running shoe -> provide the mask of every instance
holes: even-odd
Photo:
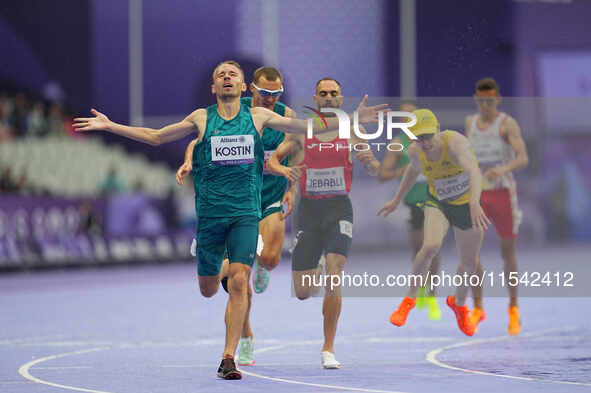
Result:
[[[455,304],[455,299],[453,295],[447,297],[447,305],[454,311],[459,329],[465,334],[469,336],[473,336],[477,329],[475,325],[471,322],[470,317],[470,313],[467,305],[459,307]]]
[[[337,369],[341,368],[341,364],[336,360],[334,355],[332,352],[326,351],[322,351],[321,354],[321,360],[323,368],[328,369]]]
[[[483,322],[486,318],[486,313],[484,309],[476,307],[474,307],[471,313],[471,314],[470,318],[472,323],[477,327],[479,323]]]
[[[508,331],[509,335],[516,335],[520,333],[521,331],[521,325],[518,307],[517,306],[513,306],[509,308],[508,312],[509,316],[509,320]]]
[[[237,370],[233,357],[230,355],[226,355],[226,357],[222,360],[220,365],[217,371],[217,377],[228,380],[238,380],[242,378],[241,372]]]
[[[253,287],[256,294],[261,293],[266,290],[268,286],[270,277],[270,273],[257,261],[254,263],[256,264],[255,269],[255,273],[253,277]]]
[[[411,309],[415,307],[416,303],[416,300],[410,297],[405,297],[400,304],[397,309],[397,310],[392,313],[390,317],[390,322],[397,326],[403,326],[405,323],[408,315]]]
[[[241,338],[239,344],[238,365],[243,366],[251,366],[255,364],[254,355],[254,337],[249,337],[247,338]]]

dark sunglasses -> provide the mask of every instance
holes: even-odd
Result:
[[[269,90],[261,88],[260,88],[254,83],[252,83],[253,87],[258,91],[261,96],[266,97],[277,97],[281,95],[284,91],[283,86],[281,86],[281,88],[277,90]]]

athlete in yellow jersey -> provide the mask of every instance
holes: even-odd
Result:
[[[394,211],[414,184],[421,171],[428,180],[429,187],[425,208],[424,237],[423,244],[413,263],[413,275],[421,275],[426,280],[426,273],[434,256],[438,254],[444,237],[451,225],[453,227],[460,260],[457,273],[471,275],[475,273],[484,231],[488,228],[489,221],[480,205],[480,196],[482,188],[482,176],[471,145],[466,137],[457,132],[449,130],[441,132],[437,117],[429,109],[420,109],[413,112],[417,119],[417,123],[409,129],[419,138],[407,148],[411,164],[406,169],[396,196],[379,210],[378,215],[387,215]],[[460,330],[471,337],[476,332],[476,325],[470,320],[468,307],[465,303],[468,290],[467,284],[456,287],[455,296],[448,296],[447,304],[455,313]],[[409,312],[415,306],[417,293],[421,283],[410,286],[408,294],[390,318],[391,323],[397,326],[404,325]]]

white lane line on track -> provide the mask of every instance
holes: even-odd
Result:
[[[244,368],[238,368],[243,374],[262,379],[278,382],[322,388],[370,393],[405,393],[405,392],[374,389],[359,388],[353,387],[321,384],[299,381],[283,378],[272,377],[244,370]],[[302,346],[314,344],[322,344],[323,340],[307,340],[303,341],[292,342],[281,345],[278,345],[259,349],[254,351],[256,353],[260,353],[283,349],[294,346]],[[320,363],[316,367],[320,368]],[[339,373],[336,369],[334,373]],[[343,340],[348,341],[345,337]]]
[[[63,389],[92,393],[112,393],[103,391],[81,388],[54,383],[40,379],[30,374],[29,369],[37,364],[47,361],[70,356],[78,355],[110,349],[110,347],[98,347],[89,349],[48,356],[43,358],[36,359],[21,366],[18,371],[20,375],[21,375],[28,380],[33,382]]]
[[[241,368],[240,371],[244,374],[254,377],[272,381],[293,384],[309,386],[322,388],[342,390],[351,391],[373,393],[404,393],[404,392],[373,389],[358,388],[352,387],[321,384],[298,381],[284,378],[278,378],[266,376],[259,374],[253,373],[245,370]]]
[[[516,376],[500,374],[462,368],[450,365],[442,362],[437,359],[437,355],[447,350],[479,344],[503,341],[513,339],[529,338],[547,335],[552,333],[573,331],[576,327],[568,327],[564,328],[549,329],[536,332],[526,333],[521,334],[519,337],[505,336],[501,336],[489,338],[471,340],[438,348],[431,351],[426,355],[426,360],[431,363],[442,368],[474,374],[498,377],[533,382],[538,382],[562,384],[585,386],[591,386],[591,383],[560,381],[549,379]]]
[[[32,337],[22,338],[10,339],[0,340],[0,345],[11,345],[18,344],[29,343],[33,341],[40,340],[55,339],[63,337],[62,335],[53,335],[51,336],[42,336]]]

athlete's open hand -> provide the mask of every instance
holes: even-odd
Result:
[[[390,109],[387,104],[382,104],[374,106],[365,106],[368,98],[367,93],[363,98],[356,111],[358,114],[358,119],[359,123],[373,123],[378,122],[379,117],[379,113],[383,111],[389,111]]]
[[[283,176],[287,178],[290,182],[291,183],[296,183],[298,182],[300,177],[301,177],[302,169],[305,165],[300,165],[296,166],[290,167],[284,166],[282,166],[282,168],[281,172]]]
[[[470,203],[470,212],[473,230],[477,230],[482,232],[488,229],[488,225],[491,223],[489,219],[484,212],[480,204],[481,203]]]
[[[378,211],[377,216],[382,216],[386,217],[387,216],[395,210],[399,204],[395,199],[394,199],[387,203]]]
[[[91,109],[91,113],[96,116],[93,118],[75,118],[73,125],[76,131],[87,131],[108,130],[111,122],[106,115],[103,114],[94,109]]]
[[[176,177],[177,183],[180,185],[184,185],[183,181],[184,177],[192,171],[192,163],[190,162],[186,162],[177,170]]]

